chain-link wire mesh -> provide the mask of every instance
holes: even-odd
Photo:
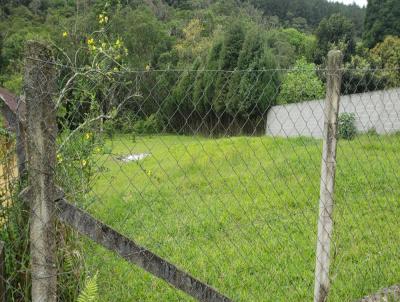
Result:
[[[56,163],[56,183],[65,192],[65,199],[132,240],[216,289],[234,301],[310,301],[313,297],[320,187],[322,145],[327,69],[309,70],[157,70],[135,71],[123,69],[104,71],[92,67],[78,70],[59,65],[60,90],[55,96],[58,128]],[[341,91],[334,204],[329,301],[354,300],[399,282],[399,176],[400,90],[389,80],[398,70],[344,70]],[[78,235],[60,224],[53,232],[57,238],[59,291],[72,301],[85,287],[84,278],[95,278],[100,301],[192,301],[190,297],[131,264],[94,242]]]
[[[112,108],[123,103],[113,118],[91,126],[80,133],[82,144],[91,144],[95,154],[80,160],[74,168],[77,174],[93,173],[82,197],[71,191],[71,198],[97,218],[197,277],[211,284],[234,300],[244,301],[271,300],[299,301],[312,299],[318,207],[324,112],[324,101],[300,102],[310,98],[307,83],[296,84],[293,91],[278,83],[293,75],[303,79],[310,74],[305,70],[225,71],[196,70],[127,72],[123,78],[132,84],[115,91],[111,88],[101,100],[107,102],[101,115],[109,115]],[[396,160],[399,95],[397,89],[385,90],[383,71],[365,71],[343,70],[343,95],[341,104],[340,133],[335,201],[331,299],[337,301],[356,298],[397,282],[396,258],[399,241],[395,231],[399,227],[394,210],[398,193]],[[88,243],[90,268],[99,272],[98,280],[105,299],[180,300],[186,298],[113,256],[94,244]],[[285,104],[283,89],[287,89],[291,104]],[[314,70],[324,81],[326,70]],[[365,76],[378,79],[369,84]],[[290,93],[301,97],[292,101]],[[80,110],[73,117],[81,116],[84,112]],[[63,179],[70,180],[67,170]],[[324,90],[316,97],[324,98]],[[283,104],[272,107],[275,101]]]

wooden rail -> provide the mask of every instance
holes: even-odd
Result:
[[[217,290],[195,278],[169,262],[114,230],[102,222],[94,218],[86,212],[67,202],[63,197],[56,201],[56,208],[57,218],[62,222],[70,226],[81,234],[87,237],[111,251],[115,252],[124,259],[142,268],[153,275],[169,283],[169,284],[193,297],[199,301],[210,302],[228,302],[232,300],[217,291]]]
[[[396,285],[394,285],[390,287],[386,288],[380,290],[376,293],[358,300],[355,302],[373,302],[400,301],[400,284]]]

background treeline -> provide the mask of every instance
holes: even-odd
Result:
[[[31,38],[45,39],[74,59],[75,65],[84,67],[91,64],[93,49],[100,53],[110,41],[117,41],[126,51],[125,55],[116,56],[119,66],[123,66],[119,81],[136,89],[138,95],[125,104],[114,127],[121,131],[153,132],[158,131],[220,133],[253,133],[263,128],[265,115],[269,107],[277,103],[288,103],[324,97],[324,71],[326,54],[332,48],[343,50],[346,70],[342,87],[345,94],[399,86],[400,81],[398,72],[400,52],[399,0],[369,0],[367,8],[330,2],[323,0],[266,0],[234,1],[187,0],[173,1],[149,0],[125,1],[59,1],[29,0],[23,1],[3,0],[1,4],[0,39],[0,84],[16,92],[21,89],[21,73],[24,41]],[[63,117],[79,122],[72,108],[82,113],[91,110],[88,99],[96,97],[104,111],[109,111],[115,102],[129,89],[122,87],[110,97],[103,92],[111,89],[103,81],[96,83],[75,83],[80,87],[87,87],[69,95],[69,102],[64,109]],[[68,66],[60,74],[68,75]],[[126,72],[126,70],[141,70],[144,72]],[[73,56],[80,48],[79,56]],[[376,68],[387,68],[376,72]]]

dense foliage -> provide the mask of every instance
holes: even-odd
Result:
[[[113,123],[104,122],[105,130],[141,133],[168,131],[181,133],[199,131],[210,133],[225,131],[232,133],[256,131],[269,107],[277,102],[283,103],[307,100],[321,96],[325,80],[322,73],[316,73],[312,69],[325,68],[325,56],[331,48],[342,49],[348,72],[344,74],[343,87],[348,94],[399,85],[399,76],[393,70],[399,66],[398,50],[399,38],[398,18],[394,18],[400,5],[395,1],[386,0],[384,6],[377,6],[376,1],[369,1],[364,34],[363,29],[365,9],[354,5],[345,5],[324,0],[255,0],[247,1],[230,0],[216,1],[194,0],[149,1],[138,0],[125,2],[100,0],[91,2],[83,1],[6,0],[2,2],[0,9],[0,84],[16,92],[20,91],[22,78],[21,74],[24,42],[28,39],[43,39],[51,42],[62,65],[60,87],[66,84],[68,77],[80,68],[101,70],[101,74],[76,77],[72,83],[73,91],[66,94],[60,110],[60,120],[72,129],[93,113],[109,115],[124,98],[135,88],[134,96],[122,106]],[[292,72],[269,72],[270,69],[294,69]],[[387,72],[370,72],[375,68],[388,68]],[[150,73],[154,70],[165,70],[163,73]],[[151,98],[142,98],[151,92]],[[385,20],[382,24],[375,20]]]
[[[367,47],[371,47],[384,40],[385,36],[390,35],[400,35],[400,1],[396,0],[369,0],[368,3],[366,12],[364,38]]]
[[[303,30],[313,30],[321,21],[321,20],[333,14],[340,14],[350,19],[353,24],[355,24],[359,34],[362,32],[365,10],[356,5],[345,5],[340,3],[330,2],[323,0],[252,0],[256,7],[262,8],[266,15],[273,17],[272,19],[283,23],[288,26]]]
[[[339,14],[334,14],[328,18],[324,18],[320,23],[316,31],[317,41],[317,47],[315,55],[315,59],[318,64],[323,63],[326,56],[330,49],[334,48],[338,48],[343,52],[345,61],[348,61],[350,57],[355,51],[355,43],[354,24],[349,20],[345,17]]]
[[[281,85],[281,90],[278,99],[279,104],[293,103],[301,101],[321,99],[325,94],[325,87],[322,81],[318,77],[315,69],[315,65],[311,63],[307,63],[305,59],[303,58],[297,61],[294,67],[284,78]]]

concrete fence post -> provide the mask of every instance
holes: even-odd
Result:
[[[55,106],[53,99],[55,88],[55,68],[51,50],[41,43],[33,41],[29,41],[26,46],[25,60],[24,91],[26,106],[26,133],[27,155],[28,186],[25,197],[30,207],[30,241],[32,288],[32,302],[57,302],[57,297],[56,291],[57,283],[56,252],[55,228],[54,219],[55,211],[54,198],[56,191],[54,182],[56,158],[56,146],[55,142],[57,133]]]
[[[316,256],[314,302],[322,302],[326,301],[328,295],[330,283],[329,277],[330,255],[330,249],[333,227],[333,215],[336,157],[338,117],[340,98],[342,55],[341,51],[330,51],[328,55],[327,78],[327,88],[325,110],[325,116],[323,140],[320,187],[319,211]]]

